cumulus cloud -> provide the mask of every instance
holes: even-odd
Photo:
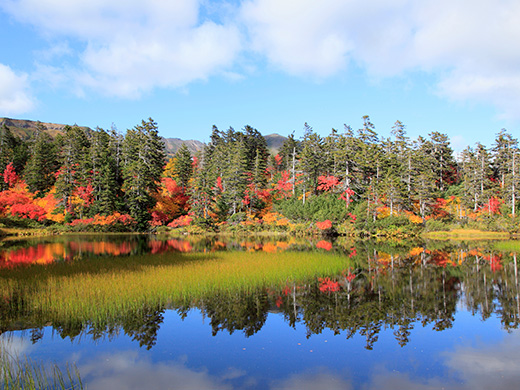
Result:
[[[216,74],[240,76],[240,66],[265,57],[272,67],[294,75],[322,79],[346,72],[353,65],[366,71],[370,78],[404,76],[411,72],[424,72],[435,77],[438,94],[454,100],[492,103],[507,117],[519,117],[520,91],[520,51],[514,49],[520,39],[520,25],[515,18],[520,12],[520,3],[516,0],[373,0],[369,1],[359,0],[243,0],[238,2],[222,0],[181,0],[173,1],[151,0],[78,0],[66,2],[53,0],[3,0],[0,8],[17,20],[32,25],[53,42],[54,56],[64,51],[68,57],[67,67],[51,59],[39,66],[49,74],[60,75],[67,80],[66,85],[79,91],[90,90],[123,97],[138,97],[154,88],[169,88],[182,87],[196,80],[204,80]]]
[[[320,368],[315,370],[292,375],[285,379],[273,382],[269,388],[273,390],[304,390],[319,389],[342,390],[349,390],[353,388],[351,382],[325,368]]]
[[[514,48],[520,39],[520,26],[514,17],[520,13],[520,2],[513,0],[505,0],[498,2],[491,0],[399,0],[390,2],[382,0],[367,1],[355,0],[325,0],[318,2],[306,0],[280,2],[275,0],[248,0],[242,6],[241,17],[248,29],[252,49],[266,56],[273,65],[292,74],[327,77],[347,69],[348,63],[354,63],[366,70],[371,76],[384,77],[399,75],[411,71],[431,72],[438,75],[438,89],[441,94],[457,100],[477,100],[495,104],[506,115],[515,115],[520,101],[520,52]]]
[[[241,46],[240,35],[236,26],[218,24],[210,20],[199,21],[200,3],[196,0],[163,1],[117,0],[108,2],[101,0],[79,0],[71,2],[59,2],[52,0],[8,0],[2,7],[19,21],[32,24],[53,39],[74,39],[78,64],[61,70],[79,88],[92,89],[110,95],[126,97],[137,97],[155,87],[180,87],[196,80],[204,80],[216,73],[227,70],[232,66]],[[51,63],[40,67],[50,73]],[[58,69],[62,65],[53,65]]]
[[[29,95],[29,85],[28,76],[25,74],[17,74],[7,65],[0,64],[0,114],[9,115],[13,115],[26,112],[33,108],[34,104],[33,98]]]
[[[102,355],[91,361],[78,365],[82,377],[88,384],[88,389],[99,390],[107,390],[123,388],[128,390],[137,389],[172,389],[194,390],[204,389],[227,390],[233,388],[224,379],[210,375],[206,370],[192,370],[188,368],[181,362],[170,362],[154,363],[147,359],[139,357],[137,352],[122,353]]]

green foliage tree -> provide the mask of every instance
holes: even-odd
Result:
[[[55,144],[43,125],[39,124],[33,138],[29,142],[31,153],[24,171],[24,176],[30,191],[43,193],[52,187],[55,181],[55,173],[58,166],[58,162]]]
[[[164,143],[158,134],[157,123],[150,118],[127,132],[122,145],[122,159],[123,163],[122,170],[124,182],[123,189],[130,214],[137,221],[137,228],[142,231],[147,230],[150,217],[149,210],[154,206],[155,202],[153,195],[157,190],[165,163]]]
[[[193,172],[193,159],[189,150],[187,146],[183,143],[175,155],[174,174],[183,190],[184,191],[187,189],[189,181],[192,176]]]

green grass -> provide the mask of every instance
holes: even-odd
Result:
[[[88,323],[99,325],[121,317],[126,312],[139,311],[143,306],[181,304],[202,298],[207,294],[250,290],[266,286],[274,286],[313,277],[331,275],[348,267],[348,260],[343,256],[321,253],[281,252],[276,254],[260,252],[214,252],[210,253],[186,254],[172,253],[153,256],[134,256],[80,261],[75,264],[53,264],[43,267],[34,266],[27,268],[0,272],[0,297],[4,296],[5,309],[11,308],[13,313],[21,313],[33,320],[42,321]]]
[[[520,251],[520,240],[506,240],[508,241],[504,241],[496,242],[493,244],[494,248],[501,251],[505,251],[518,252]]]
[[[49,367],[25,357],[25,358],[10,355],[7,351],[4,345],[0,345],[0,385],[2,390],[64,390],[83,389],[83,385],[78,371],[75,365],[67,365],[65,375],[56,364]]]
[[[477,240],[500,239],[509,239],[510,237],[509,233],[505,232],[497,232],[485,231],[470,229],[456,229],[449,231],[440,231],[428,232],[421,234],[421,237],[430,239],[445,240],[453,239],[456,240]]]

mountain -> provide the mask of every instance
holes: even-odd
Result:
[[[178,138],[163,138],[166,146],[166,152],[168,156],[173,156],[184,142],[192,154],[192,155],[199,151],[203,149],[204,145],[205,144],[197,140],[182,140]]]
[[[48,133],[53,137],[55,137],[59,134],[63,134],[64,129],[67,125],[63,124],[51,123],[20,119],[4,118],[0,118],[0,128],[4,125],[8,127],[13,134],[25,140],[29,139],[34,132],[35,132],[38,125],[43,125]],[[192,154],[202,150],[205,144],[197,140],[182,140],[178,138],[164,138],[166,153],[168,157],[173,156],[178,150],[184,142]],[[287,138],[277,134],[271,134],[264,137],[266,140],[269,151],[273,154],[277,153]],[[79,126],[85,129],[91,130],[89,127]]]
[[[264,136],[264,137],[267,143],[268,148],[271,154],[276,155],[279,151],[287,138],[278,134],[271,134]]]
[[[30,138],[32,134],[36,131],[38,124],[42,125],[46,128],[48,133],[53,137],[57,136],[59,134],[63,134],[63,130],[67,126],[63,124],[50,123],[28,120],[18,119],[4,118],[0,118],[0,127],[5,125],[9,128],[14,135],[26,140]],[[90,129],[87,127],[83,127],[81,128]]]
[[[64,129],[67,125],[63,124],[51,123],[20,119],[4,118],[0,118],[0,127],[7,126],[15,136],[25,140],[29,139],[36,130],[38,125],[43,125],[46,130],[53,138],[60,134],[63,134]],[[195,140],[186,140],[184,141],[177,138],[163,138],[165,143],[167,157],[173,156],[177,151],[182,143],[186,143],[190,151],[194,153],[202,149],[204,145],[202,142]],[[91,130],[89,127],[79,126],[85,129]]]

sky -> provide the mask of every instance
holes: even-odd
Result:
[[[218,0],[1,0],[0,9],[0,116],[109,129],[114,125],[121,133],[151,117],[157,122],[161,136],[208,141],[213,124],[222,130],[250,125],[265,135],[273,133],[301,138],[306,121],[319,135],[327,136],[333,127],[341,132],[346,124],[357,130],[363,125],[362,117],[368,114],[380,137],[388,138],[396,119],[404,123],[409,137],[413,139],[437,131],[448,135],[456,152],[480,142],[491,147],[497,133],[504,128],[517,138],[520,121],[520,0]]]

